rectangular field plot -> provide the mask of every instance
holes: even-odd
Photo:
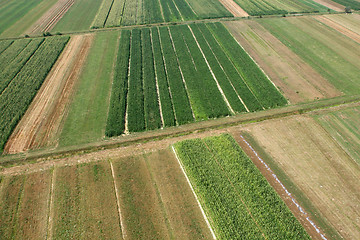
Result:
[[[285,105],[287,101],[247,54],[221,23],[215,24],[195,24],[179,26],[146,28],[122,31],[116,65],[106,132],[106,136],[115,136],[125,133],[156,129],[169,126],[180,125],[191,122],[226,116],[242,112],[256,111]]]
[[[0,54],[0,63],[3,70],[0,74],[0,113],[1,117],[0,122],[0,151],[2,151],[7,140],[20,119],[24,114],[41,85],[69,39],[69,37],[51,37],[46,39],[41,38],[30,40],[23,39],[14,41],[9,47]]]
[[[275,15],[291,13],[300,13],[323,12],[327,12],[328,8],[315,2],[311,0],[287,0],[283,1],[271,0],[262,1],[256,0],[234,0],[238,5],[250,15]]]
[[[283,43],[299,56],[339,90],[346,94],[358,94],[360,86],[360,57],[359,44],[347,37],[312,18],[300,17],[295,18],[279,19],[267,19],[267,21],[258,21]]]
[[[230,135],[221,135],[214,137],[210,137],[202,139],[185,140],[174,145],[178,156],[190,180],[210,222],[215,232],[216,236],[220,239],[239,239],[244,238],[249,239],[311,239],[302,226],[249,158]]]
[[[330,134],[337,142],[346,153],[356,162],[360,165],[360,111],[360,107],[351,108],[326,114],[315,116],[315,118]]]
[[[167,22],[172,22],[201,19],[224,17],[232,17],[233,15],[217,0],[206,1],[184,0],[107,0],[103,0],[102,4],[96,16],[92,25],[92,28],[96,28],[145,24]]]
[[[171,151],[168,149],[152,153],[139,156],[130,157],[113,161],[116,182],[118,189],[120,206],[122,218],[122,225],[124,228],[124,233],[128,239],[167,239],[171,238],[178,239],[211,239],[210,232],[202,216],[199,208],[193,194],[190,189],[175,157]]]
[[[260,150],[268,155],[271,163],[282,171],[284,175],[283,178],[291,182],[301,191],[301,195],[297,196],[304,206],[307,205],[307,210],[311,212],[314,219],[320,226],[328,238],[338,239],[342,238],[349,239],[358,239],[360,236],[359,224],[360,212],[359,206],[360,202],[359,189],[360,169],[359,164],[350,157],[334,139],[342,137],[332,138],[327,131],[309,116],[301,116],[282,119],[265,121],[259,124],[250,125],[244,129],[250,134]],[[341,135],[343,131],[350,131],[351,127],[349,125],[358,121],[355,113],[350,115],[354,116],[354,122],[349,119],[348,126],[344,127],[337,121],[336,112],[334,117],[329,115],[329,123],[330,127],[325,125],[332,135],[337,134],[331,125],[338,124]],[[346,120],[341,120],[346,125]],[[326,115],[322,118],[327,119]],[[340,112],[338,116],[342,116]],[[350,147],[345,145],[345,148]]]

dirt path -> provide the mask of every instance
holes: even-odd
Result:
[[[32,34],[50,31],[56,24],[66,13],[74,3],[76,1],[74,0],[58,0],[58,2],[51,7],[45,14],[26,31],[25,34]]]
[[[333,1],[329,0],[313,0],[316,2],[330,9],[334,10],[338,12],[344,12],[345,10],[345,6],[342,5]]]
[[[232,0],[219,0],[222,5],[223,3],[223,5],[228,11],[234,15],[234,17],[248,17],[249,15],[248,13],[244,11],[241,7]]]
[[[354,32],[342,25],[326,17],[322,16],[314,16],[314,18],[332,28],[344,35],[352,39],[360,44],[360,36],[359,34]]]
[[[225,24],[234,36],[244,48],[248,52],[282,92],[291,103],[296,103],[310,100],[333,97],[341,95],[341,93],[336,89],[325,79],[310,66],[288,48],[258,23],[254,21],[238,21],[236,22],[226,22]]]
[[[61,123],[63,118],[66,113],[72,93],[73,88],[78,78],[90,47],[93,37],[92,35],[73,36],[49,74],[26,113],[14,131],[5,147],[5,152],[10,153],[16,153],[25,151],[29,149],[47,145],[51,145],[55,143],[54,138],[58,133],[61,127]]]

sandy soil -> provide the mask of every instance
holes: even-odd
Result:
[[[346,36],[350,38],[359,43],[360,43],[360,34],[356,33],[342,25],[324,16],[314,16],[314,18],[332,28],[336,30]]]
[[[227,22],[225,23],[234,36],[266,73],[271,79],[281,90],[286,97],[292,103],[296,103],[316,99],[334,97],[342,94],[337,90],[324,78],[270,33],[255,21],[239,21],[237,22]]]
[[[14,153],[25,151],[31,148],[54,144],[53,140],[61,127],[61,123],[66,111],[75,85],[81,71],[82,66],[86,59],[93,37],[92,35],[73,36],[68,44],[45,80],[43,84],[26,113],[14,131],[5,147],[5,152]]]
[[[46,32],[50,31],[56,24],[66,13],[74,3],[76,1],[74,0],[58,0],[58,2],[51,7],[45,14],[28,29],[25,33],[26,34],[32,34]]]
[[[318,210],[321,214],[338,232],[342,236],[346,239],[360,239],[360,188],[358,182],[360,178],[360,168],[340,147],[328,134],[324,129],[311,118],[302,116],[298,116],[262,122],[264,123],[250,125],[245,128],[256,140],[260,145],[274,160],[306,196]]]
[[[316,2],[330,9],[340,12],[344,12],[345,10],[345,6],[342,5],[333,1],[329,0],[313,0]]]
[[[248,17],[249,15],[248,13],[244,11],[241,7],[232,0],[219,0],[228,11],[234,15],[234,17]]]

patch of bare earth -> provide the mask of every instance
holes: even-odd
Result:
[[[220,2],[228,11],[234,15],[234,17],[247,17],[250,15],[242,9],[239,5],[232,0],[219,0]]]
[[[342,5],[333,1],[329,0],[313,0],[316,2],[328,8],[338,12],[344,12],[345,10],[345,6]]]
[[[92,35],[73,36],[68,44],[45,80],[26,113],[14,131],[5,147],[5,152],[10,153],[16,153],[25,151],[29,149],[36,148],[47,145],[52,145],[56,143],[55,139],[61,128],[62,119],[66,113],[72,94],[73,88],[76,83],[89,50],[93,37]]]
[[[317,124],[312,118],[303,116],[287,117],[287,118],[265,121],[259,124],[251,124],[244,128],[247,131],[252,135],[259,144],[273,159],[291,180],[305,195],[319,212],[340,235],[346,239],[360,239],[360,188],[359,184],[360,174],[360,168],[341,148],[320,125]]]
[[[56,24],[66,13],[74,3],[76,1],[74,0],[58,0],[58,2],[53,5],[45,14],[28,29],[25,33],[28,34],[32,34],[50,31]]]
[[[317,72],[294,53],[279,40],[257,22],[253,21],[239,21],[235,22],[226,22],[225,24],[237,40],[259,65],[279,88],[291,103],[295,103],[317,99],[325,98],[329,98],[341,95],[342,94]]]
[[[334,29],[344,35],[350,38],[359,43],[360,43],[360,35],[357,33],[336,22],[326,17],[322,16],[315,16],[314,18],[328,26]]]

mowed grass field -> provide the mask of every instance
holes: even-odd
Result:
[[[326,130],[310,116],[294,116],[281,119],[270,120],[257,124],[252,124],[242,129],[250,135],[253,139],[253,146],[257,146],[258,152],[262,152],[263,159],[266,159],[265,155],[269,156],[269,161],[274,163],[275,167],[280,169],[283,174],[284,183],[290,181],[300,190],[300,194],[295,196],[298,200],[312,216],[324,231],[326,236],[330,238],[337,239],[343,238],[348,239],[357,239],[360,235],[358,224],[360,213],[358,207],[360,203],[359,189],[360,169],[358,162],[356,162],[350,156]]]
[[[65,239],[86,239],[91,238],[102,239],[133,239],[148,238],[167,239],[171,238],[182,239],[211,239],[210,232],[203,218],[194,196],[185,178],[175,157],[170,149],[166,149],[147,154],[98,162],[58,167],[43,171],[39,169],[31,174],[1,176],[0,207],[0,232],[3,239],[19,238],[24,239],[44,238]]]
[[[357,94],[360,86],[360,57],[359,44],[356,42],[324,24],[312,18],[302,17],[280,19],[268,19],[265,21],[258,21],[283,43],[299,56],[339,90],[346,94]]]

